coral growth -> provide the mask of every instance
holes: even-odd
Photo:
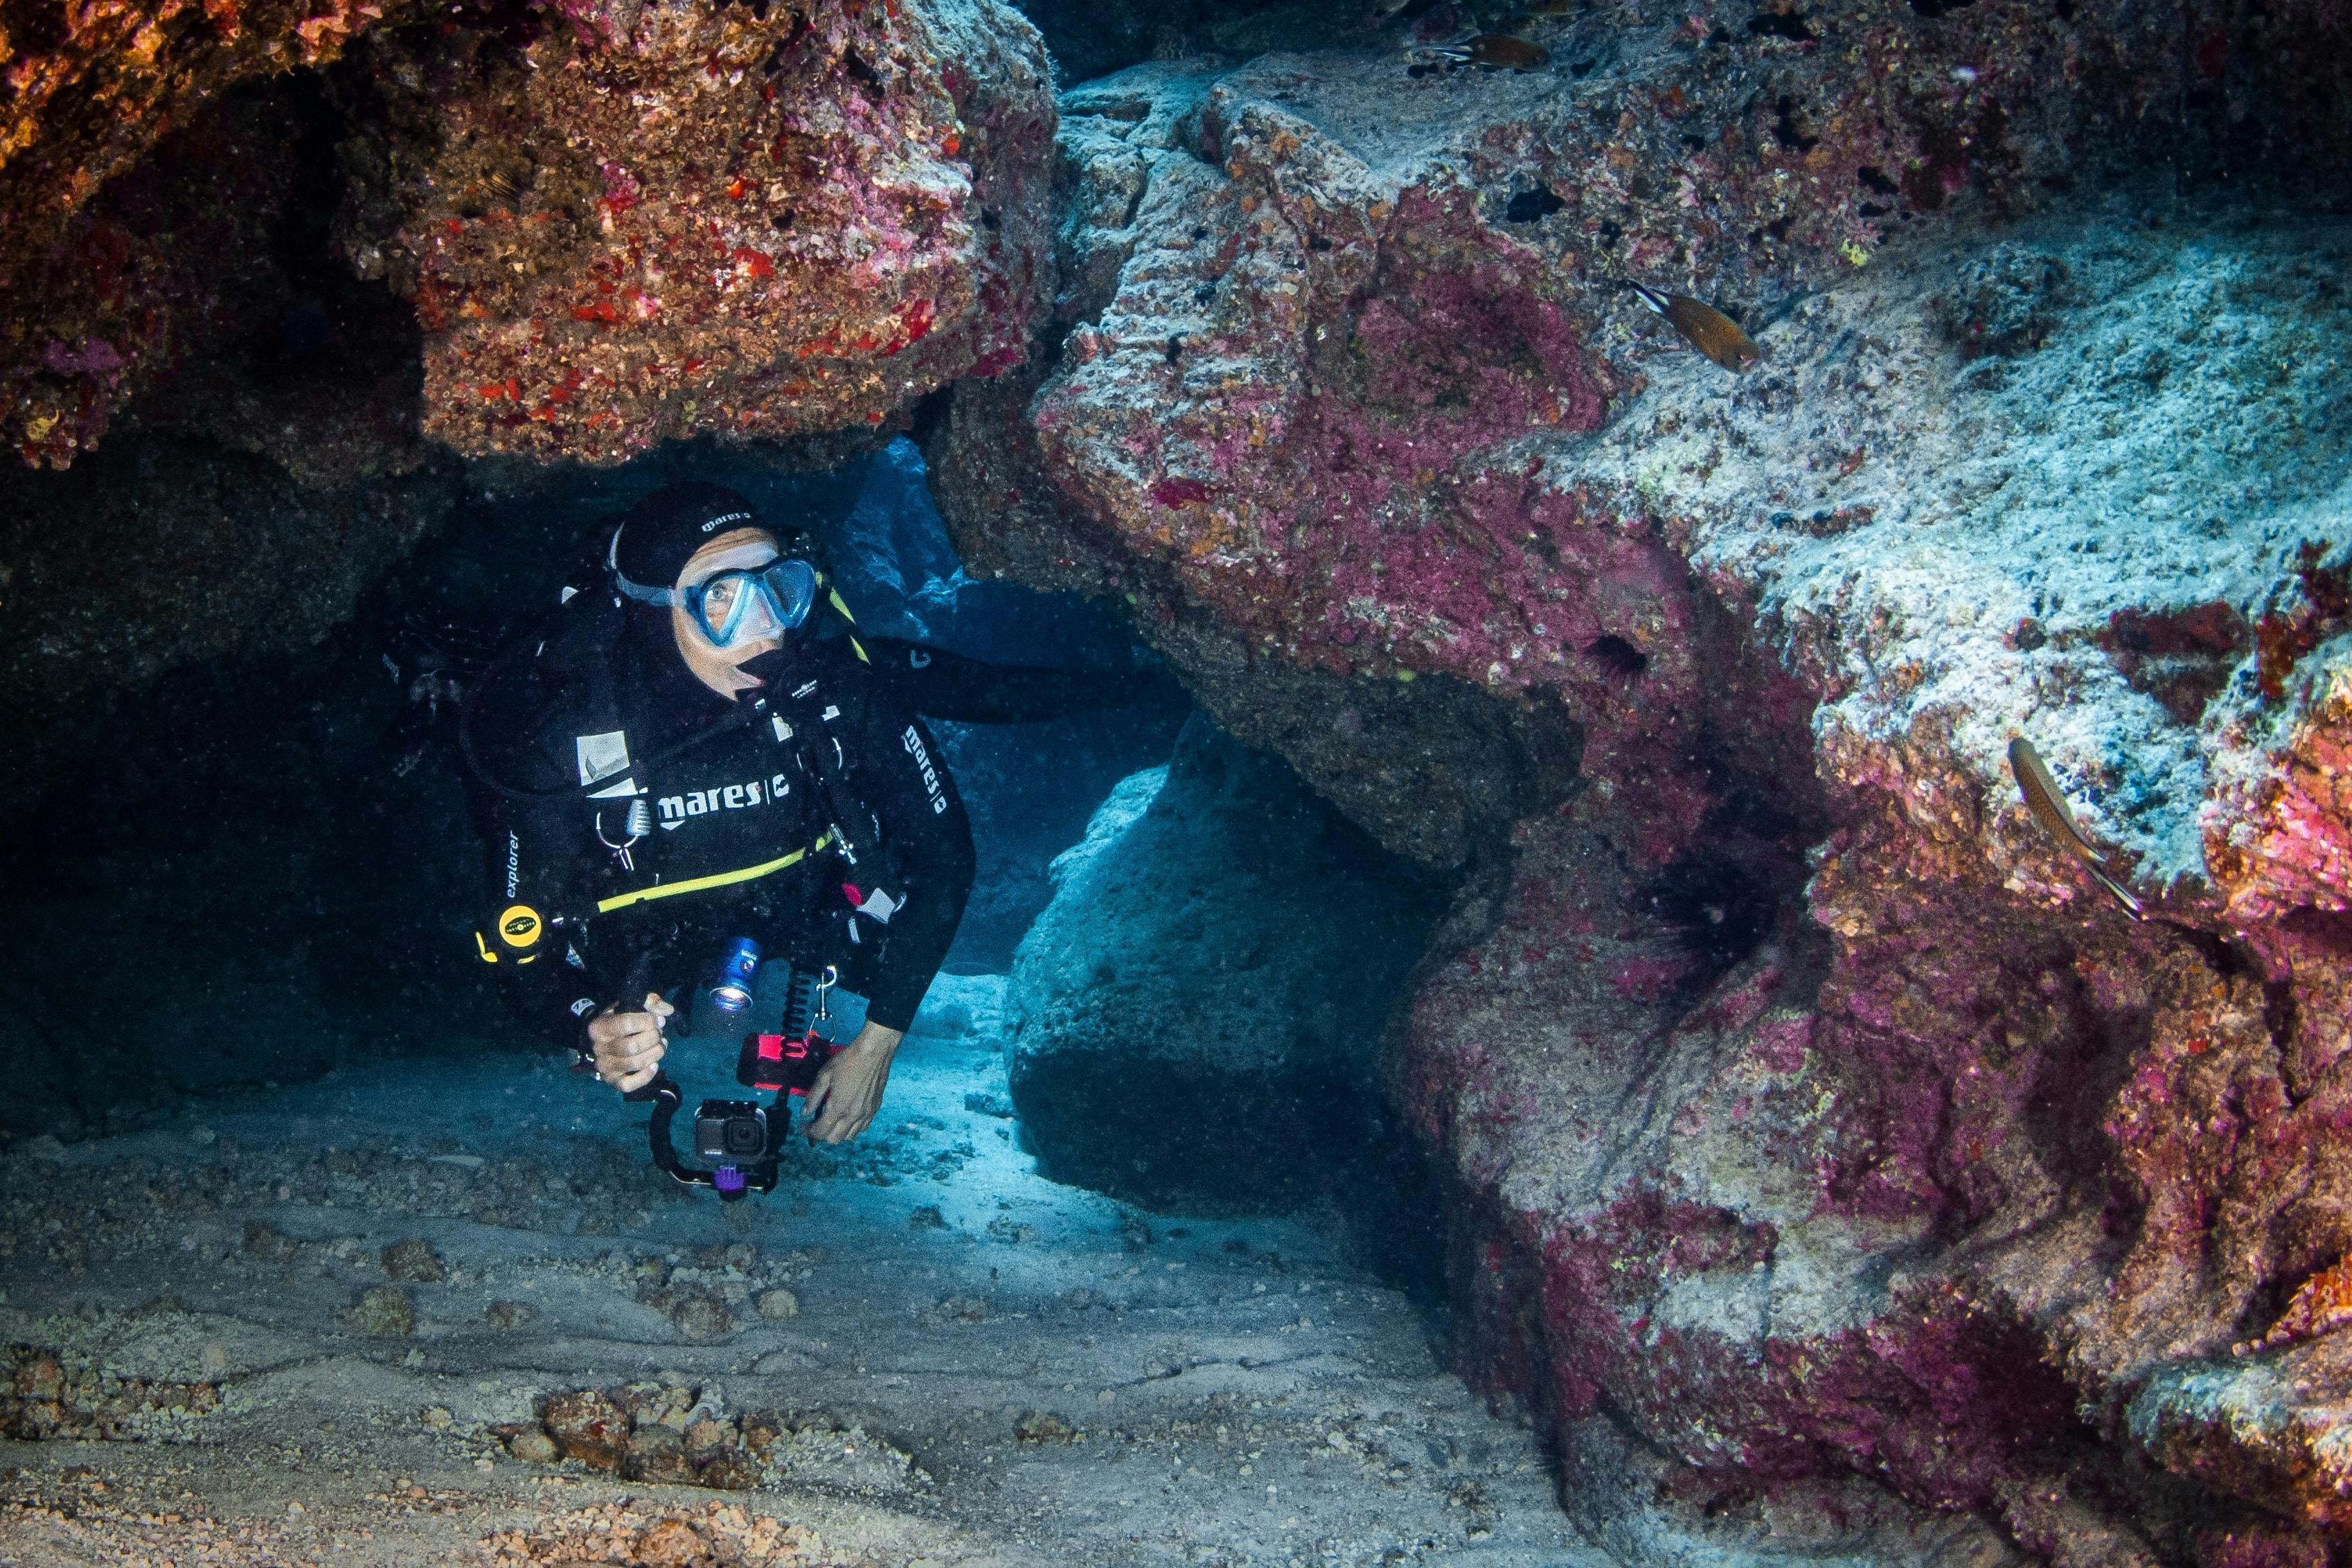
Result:
[[[1025,22],[990,0],[910,4],[828,0],[812,7],[580,6],[512,53],[476,34],[434,42],[414,61],[385,44],[379,174],[345,220],[344,243],[363,272],[381,273],[413,300],[425,335],[425,428],[459,450],[613,460],[698,431],[745,441],[878,426],[947,379],[1015,364],[1045,292],[1044,163],[1055,123],[1042,51]]]

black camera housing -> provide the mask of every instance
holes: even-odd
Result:
[[[772,1150],[772,1125],[768,1109],[756,1102],[746,1100],[707,1100],[698,1108],[693,1127],[694,1147],[697,1158],[738,1165],[756,1163],[767,1157]]]

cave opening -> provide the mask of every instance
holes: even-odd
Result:
[[[224,1400],[296,1450],[331,1454],[360,1394],[280,1386],[263,1346],[299,1342],[475,1388],[395,1466],[416,1475],[538,1462],[604,1474],[565,1399],[607,1399],[629,1437],[606,1468],[640,1483],[799,1489],[940,1506],[971,1522],[1003,1521],[992,1468],[1022,1459],[1077,1498],[1134,1491],[1155,1447],[1231,1450],[1222,1487],[1260,1500],[1266,1472],[1331,1520],[1364,1502],[1354,1480],[1310,1481],[1296,1456],[1408,1447],[1479,1482],[1481,1527],[1546,1542],[1563,1531],[1534,1440],[1442,1375],[1446,1194],[1387,1087],[1399,1005],[1461,879],[1384,849],[1276,756],[1234,739],[1099,605],[967,574],[940,522],[919,453],[904,440],[829,471],[701,445],[613,469],[473,467],[427,535],[355,589],[354,612],[311,644],[189,656],[127,690],[101,683],[51,697],[42,771],[10,803],[0,987],[26,1027],[5,1128],[10,1309],[27,1325],[10,1373],[28,1388],[61,1367],[58,1398],[6,1403],[7,1436],[49,1451],[205,1427]],[[470,952],[484,867],[450,720],[489,649],[533,629],[634,500],[684,476],[728,483],[764,515],[814,518],[857,635],[1013,668],[1123,673],[1121,700],[1024,723],[930,722],[972,825],[977,863],[970,900],[870,1131],[843,1147],[788,1145],[777,1192],[727,1206],[655,1171],[643,1111],[562,1065],[507,1015]],[[268,497],[266,468],[145,433],[35,487],[36,516],[56,517],[115,487],[169,486],[199,463],[218,494]],[[688,1099],[730,1095],[739,1035],[781,1026],[773,964],[747,1015],[729,1017],[689,984],[665,1062]],[[719,1372],[745,1346],[771,1370],[824,1363],[804,1322],[884,1314],[839,1372],[793,1377],[781,1409]],[[85,1371],[91,1346],[132,1361],[194,1334],[188,1375],[121,1389]],[[678,1396],[727,1430],[720,1460],[660,1453],[656,1402]],[[1459,1507],[1442,1488],[1381,1508],[1378,1528],[1399,1533]],[[946,1338],[952,1399],[878,1370],[933,1359]],[[1285,1368],[1381,1347],[1333,1390]],[[870,1466],[800,1453],[836,1431],[872,1447]],[[1061,1381],[1034,1390],[993,1363],[1044,1353]],[[1208,1533],[1255,1531],[1252,1510],[1227,1506]],[[830,1030],[855,1034],[864,999],[841,995]],[[1088,1506],[1071,1509],[1069,1539],[1093,1540]],[[79,1311],[73,1334],[37,1324]]]

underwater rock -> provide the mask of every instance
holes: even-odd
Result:
[[[1191,705],[1177,683],[1160,671],[1137,668],[1131,637],[1109,609],[1069,595],[1041,596],[1017,584],[967,575],[942,526],[916,445],[901,438],[875,456],[856,505],[827,539],[833,571],[860,625],[879,636],[906,638],[997,664],[1129,673],[1131,696],[1126,705],[1014,725],[931,722],[972,824],[976,872],[949,963],[955,967],[1006,971],[1018,940],[1052,896],[1046,866],[1082,833],[1088,816],[1118,780],[1165,759]]]
[[[2346,521],[2352,449],[2339,221],[2198,216],[2158,189],[2083,200],[1986,236],[1982,217],[2042,204],[2034,185],[2190,127],[2126,124],[2169,69],[2126,7],[2078,7],[2084,53],[2023,12],[1811,10],[1816,41],[1644,33],[1597,16],[1536,31],[1570,78],[1396,76],[1362,57],[1149,66],[1065,93],[1062,353],[1051,371],[959,391],[929,438],[945,515],[982,566],[1130,600],[1140,629],[1191,679],[1187,649],[1223,647],[1243,673],[1210,708],[1284,707],[1304,665],[1345,691],[1454,684],[1532,712],[1547,702],[1583,776],[1560,815],[1519,807],[1507,857],[1481,854],[1421,976],[1396,1065],[1397,1101],[1454,1177],[1465,1364],[1566,1427],[1607,1409],[1701,1499],[1868,1474],[1921,1509],[1978,1511],[2037,1556],[2152,1562],[2197,1531],[2284,1551],[2336,1519],[2345,1387],[2328,1333],[2253,1350],[2302,1283],[2352,1252],[2341,1103],[2352,981],[2352,560]],[[1316,787],[1402,849],[1424,820],[1326,723],[1276,742]],[[1644,322],[1617,277],[1687,289],[1742,317],[1767,358],[1737,380]],[[2100,858],[2156,918],[2132,921],[2031,818],[2005,760],[2021,733],[2040,752]]]
[[[618,1471],[630,1436],[630,1418],[605,1394],[590,1389],[551,1397],[540,1412],[548,1436],[565,1457],[576,1459],[593,1468]]]
[[[0,240],[0,440],[27,464],[64,467],[99,442],[117,409],[191,357],[278,321],[293,304],[278,238],[313,193],[302,189],[305,149],[324,154],[334,138],[306,112],[318,99],[310,77],[289,86],[289,70],[331,63],[355,36],[413,9],[399,0],[275,0],[196,6],[181,0],[99,0],[67,16],[16,6],[0,27],[9,89],[0,103],[0,205],[12,218]],[[352,430],[327,433],[331,446],[362,434]]]
[[[622,1473],[626,1479],[652,1482],[684,1482],[690,1479],[694,1471],[688,1460],[682,1435],[663,1426],[640,1426],[632,1432],[623,1456]]]
[[[122,1377],[111,1365],[92,1365],[88,1357],[71,1356],[43,1345],[12,1344],[0,1351],[0,1434],[20,1441],[191,1441],[193,1421],[220,1409],[219,1387],[211,1382],[176,1383]]]
[[[735,1326],[726,1302],[716,1294],[698,1287],[681,1291],[660,1293],[670,1300],[655,1302],[669,1317],[681,1339],[689,1343],[710,1343],[727,1337]]]
[[[425,332],[425,428],[459,451],[615,461],[670,438],[705,433],[740,442],[877,426],[947,380],[1017,364],[1049,288],[1046,172],[1055,117],[1045,56],[1034,28],[997,0],[930,0],[878,7],[824,0],[811,7],[564,5],[560,20],[511,47],[471,31],[384,40],[370,54],[384,100],[370,140],[374,166],[354,184],[341,241],[356,265],[411,298]]]
[[[494,1330],[509,1331],[522,1328],[536,1321],[540,1315],[537,1309],[526,1303],[500,1300],[490,1302],[485,1311],[485,1321]]]
[[[207,659],[290,655],[311,647],[349,617],[363,589],[415,544],[457,496],[454,464],[341,487],[309,489],[268,458],[172,433],[126,434],[66,472],[9,477],[12,588],[0,603],[0,699],[10,711],[55,714],[59,705],[112,687],[131,688]],[[13,808],[75,762],[79,734],[47,732],[44,741],[0,787],[0,802]]]
[[[1646,857],[1620,795],[1579,806],[1596,840],[1576,850],[1530,823],[1507,890],[1480,889],[1415,1000],[1404,1099],[1474,1197],[1459,1289],[1473,1364],[1571,1423],[1605,1406],[1718,1495],[1851,1465],[1927,1508],[1981,1510],[2037,1554],[2156,1558],[2195,1529],[2290,1544],[2340,1521],[2343,1358],[2324,1316],[2263,1339],[2298,1286],[2347,1254],[2342,1065],[2351,1051],[2345,883],[2343,549],[2352,411],[2328,348],[2352,322],[2321,277],[2341,266],[2352,232],[2321,224],[2148,226],[2109,212],[2031,225],[2001,242],[1891,256],[1870,285],[1817,295],[1767,334],[1776,357],[1733,397],[1711,395],[1708,366],[1662,367],[1623,416],[1559,465],[1592,509],[1651,520],[1821,700],[1809,723],[1831,830],[1814,851],[1805,915],[1711,986],[1615,944],[1657,941],[1651,921],[1612,924]],[[2043,751],[2083,826],[2159,918],[2132,921],[2032,820],[2004,759],[2020,732]],[[1951,300],[1977,299],[1990,276],[2029,279],[2042,319],[1998,354],[1953,334]],[[2126,1453],[2172,1473],[2151,1483]]]
[[[2155,51],[2115,66],[2149,25],[2129,5],[2079,6],[2072,27],[2016,12],[1954,9],[1931,29],[1861,3],[1810,11],[1818,47],[1759,36],[1721,43],[1612,5],[1530,26],[1565,68],[1538,75],[1406,71],[1401,56],[1375,52],[1146,65],[1064,93],[1063,353],[1024,405],[1010,386],[977,390],[933,445],[944,510],[961,531],[1015,535],[1001,554],[1025,579],[1131,595],[1144,636],[1166,646],[1189,616],[1212,620],[1258,658],[1380,679],[1442,674],[1496,694],[1552,693],[1586,731],[1586,770],[1648,798],[1655,834],[1681,837],[1709,803],[1662,771],[1659,752],[1681,752],[1725,658],[1672,542],[1544,477],[1544,455],[1597,426],[1654,363],[1691,356],[1618,282],[1685,285],[1760,322],[1781,302],[1864,264],[1904,212],[1940,212],[1958,200],[2027,201],[2036,179],[2069,167],[2107,104],[2137,105],[2169,77]],[[1884,207],[1860,169],[1908,180],[1915,193]],[[1549,190],[1556,204],[1532,223],[1510,216],[1528,191]],[[1284,753],[1338,799],[1308,743]],[[2081,100],[2038,90],[2053,78],[2083,81]]]
[[[394,1281],[419,1283],[441,1282],[447,1278],[446,1264],[430,1242],[421,1237],[413,1237],[387,1245],[381,1251],[380,1259],[387,1276]]]
[[[507,1448],[513,1458],[528,1463],[550,1464],[554,1462],[562,1456],[555,1442],[544,1431],[524,1430],[514,1434],[507,1439]]]
[[[1606,1415],[1573,1422],[1562,1435],[1563,1500],[1591,1540],[1623,1568],[2011,1568],[2032,1562],[1988,1522],[1972,1515],[1927,1517],[1856,1477],[1826,1483],[1788,1484],[1737,1498],[1696,1494],[1672,1460],[1637,1439]]]
[[[1010,985],[1009,1087],[1026,1140],[1051,1177],[1153,1203],[1280,1207],[1307,1196],[1299,1184],[1317,1166],[1304,1152],[1316,1142],[1349,1142],[1373,1097],[1373,1064],[1386,1015],[1436,912],[1437,896],[1305,788],[1278,760],[1252,752],[1198,718],[1187,725],[1171,764],[1124,783],[1090,824],[1087,838],[1055,862],[1056,895],[1018,949]]]

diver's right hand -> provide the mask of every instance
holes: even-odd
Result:
[[[587,1032],[599,1079],[626,1095],[651,1081],[666,1051],[664,1026],[676,1009],[656,993],[647,993],[643,1011],[620,1012],[616,1002],[589,1021]]]

